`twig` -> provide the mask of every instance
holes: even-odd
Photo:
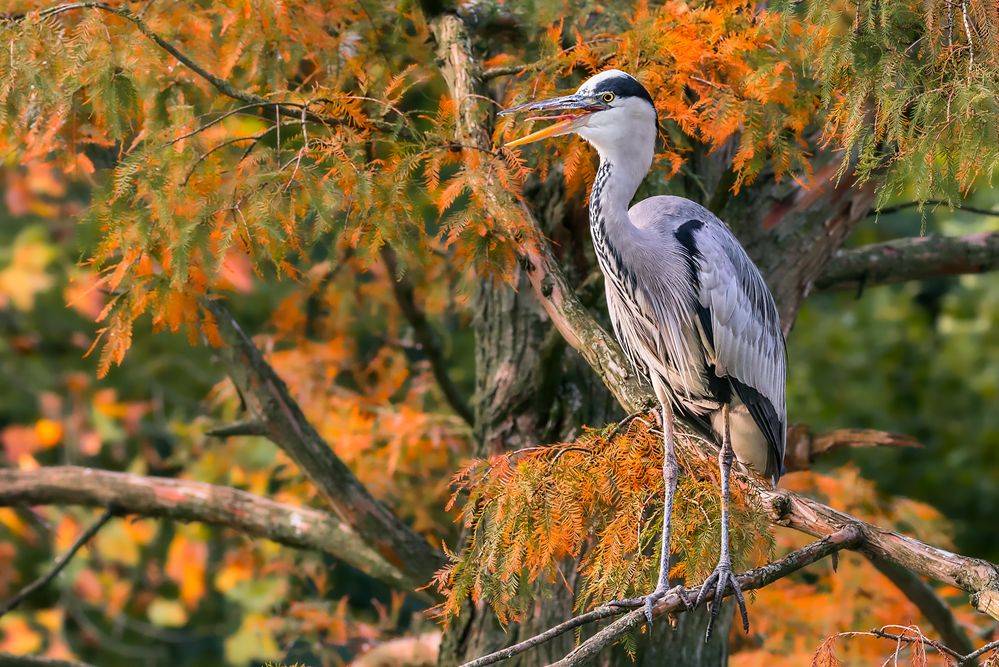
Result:
[[[613,607],[605,605],[584,614],[572,618],[528,639],[503,649],[463,664],[461,667],[481,667],[505,660],[545,643],[569,631],[586,624],[609,617],[620,615],[626,611],[620,607]]]
[[[49,571],[25,587],[15,595],[0,606],[0,617],[16,608],[26,599],[34,593],[44,587],[50,582],[64,569],[79,550],[96,535],[99,530],[117,513],[114,508],[109,506],[87,529],[83,531],[64,554],[56,559]]]
[[[962,655],[974,651],[974,645],[964,630],[958,623],[948,607],[929,584],[909,570],[898,565],[871,557],[869,562],[885,576],[915,605],[934,628],[941,638],[942,642],[952,647]]]
[[[50,658],[39,656],[17,655],[5,652],[0,652],[0,667],[93,667],[91,664],[73,660],[65,660]]]
[[[381,248],[382,258],[387,267],[394,295],[402,313],[410,324],[423,352],[430,364],[432,373],[446,399],[456,413],[470,425],[474,425],[474,413],[450,375],[441,344],[440,336],[430,323],[422,309],[416,303],[413,283],[404,275],[399,275],[396,255],[390,246],[386,245]]]
[[[926,201],[916,201],[908,202],[879,209],[872,209],[867,217],[875,217],[893,214],[911,208],[927,206],[937,206],[941,205],[952,206],[952,203],[945,200],[928,200]],[[964,205],[953,206],[954,212],[964,212],[981,215],[992,216],[999,216],[999,211],[977,207]]]
[[[219,426],[205,430],[205,434],[211,437],[216,437],[220,438],[234,436],[258,436],[265,435],[265,429],[263,424],[255,420],[243,420],[228,424]]]
[[[932,648],[942,654],[954,658],[960,664],[964,663],[970,658],[926,636],[915,627],[889,625],[865,631],[852,631],[839,633],[838,637],[865,636],[873,636],[878,638],[889,639],[898,643],[913,644],[918,643]],[[915,636],[889,632],[887,628],[897,628],[915,633]]]

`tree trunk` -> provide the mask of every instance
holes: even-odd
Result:
[[[479,456],[577,437],[583,424],[602,425],[622,418],[624,413],[599,379],[575,351],[568,347],[552,326],[521,271],[516,289],[490,281],[481,282],[476,299],[476,431]],[[519,624],[502,629],[488,605],[468,605],[445,634],[440,653],[440,665],[457,665],[534,635],[573,616],[574,591],[565,586],[548,586],[540,595],[530,617]],[[706,612],[682,615],[674,630],[661,620],[653,629],[653,641],[638,637],[636,662],[623,650],[608,651],[601,661],[605,665],[663,665],[667,662],[678,667],[725,664],[727,635],[731,622],[731,609],[726,605],[711,641],[704,643]],[[565,204],[561,173],[553,173],[545,183],[528,189],[527,194],[546,227],[545,232],[562,252],[563,265],[574,284],[589,272],[585,262],[579,260],[589,252],[579,245],[590,243],[584,208]],[[576,644],[576,634],[569,633],[521,656],[513,664],[524,666],[547,665],[567,654]],[[574,590],[578,584],[575,562],[567,562],[561,567],[568,583]]]

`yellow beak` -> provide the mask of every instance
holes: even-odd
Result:
[[[529,144],[551,137],[566,134],[572,127],[574,120],[571,119],[558,122],[519,138],[504,144],[505,147],[509,148]]]

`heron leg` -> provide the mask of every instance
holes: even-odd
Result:
[[[695,606],[699,605],[705,597],[707,591],[714,589],[714,596],[710,603],[710,615],[705,639],[709,638],[715,621],[719,613],[726,590],[731,587],[738,604],[744,631],[748,633],[749,627],[748,615],[742,590],[733,572],[729,550],[729,478],[734,456],[730,438],[729,415],[729,405],[723,405],[723,440],[719,455],[719,462],[721,479],[721,551],[718,564],[715,570],[703,584],[697,597]]]
[[[662,409],[664,444],[663,476],[665,490],[662,536],[660,552],[660,565],[656,589],[646,596],[613,601],[607,604],[618,606],[644,606],[646,619],[651,627],[653,616],[653,609],[656,603],[672,590],[669,585],[669,566],[671,522],[674,500],[678,482],[679,468],[674,446],[672,409],[664,402]],[[692,605],[683,586],[676,586],[675,591],[689,609]]]

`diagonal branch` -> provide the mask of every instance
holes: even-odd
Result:
[[[263,426],[264,434],[294,460],[303,474],[313,483],[341,520],[352,528],[396,569],[394,585],[411,591],[426,584],[444,561],[442,554],[431,547],[424,538],[414,532],[380,502],[372,496],[309,422],[283,382],[222,302],[206,299],[201,302],[217,322],[219,334],[227,346],[219,350],[220,360],[242,396],[252,419]]]
[[[435,379],[446,399],[454,411],[469,425],[474,425],[474,413],[455,383],[450,376],[439,336],[428,320],[425,313],[416,303],[413,283],[404,275],[399,275],[396,255],[390,246],[386,245],[380,250],[387,268],[395,297],[401,311],[411,325],[422,350],[429,362]]]
[[[829,555],[856,545],[860,537],[860,531],[855,527],[844,527],[833,534],[793,552],[776,561],[739,575],[738,580],[744,591],[764,587],[786,576]],[[625,608],[605,605],[593,611],[571,619],[545,632],[515,645],[469,662],[461,667],[480,667],[504,660],[535,647],[577,627],[604,618],[625,613]],[[624,616],[585,641],[552,667],[587,664],[596,658],[599,653],[629,630],[645,622],[644,608],[640,607],[627,612]],[[675,614],[687,611],[686,603],[673,591],[662,599],[653,610],[653,616],[658,617],[668,613]],[[714,589],[705,593],[707,600],[714,599]],[[690,598],[695,598],[700,589],[693,589],[690,593]]]
[[[263,538],[295,548],[312,550],[328,554],[390,585],[398,586],[400,574],[397,566],[388,561],[352,528],[333,515],[313,508],[291,506],[233,488],[180,479],[152,477],[73,466],[60,466],[26,470],[0,469],[0,506],[43,505],[113,507],[120,516],[129,514],[188,522],[194,521],[230,528],[248,536]]]
[[[954,275],[981,273],[999,269],[999,232],[988,232],[956,237],[934,235],[916,238],[897,239],[850,250],[840,250],[831,259],[816,282],[816,288],[823,289],[861,288],[867,286],[895,283]]]
[[[36,591],[44,587],[56,577],[64,569],[79,550],[91,540],[110,519],[114,517],[115,511],[110,505],[101,515],[81,533],[66,552],[55,560],[51,568],[43,575],[25,587],[7,601],[0,606],[0,617],[13,610]]]

